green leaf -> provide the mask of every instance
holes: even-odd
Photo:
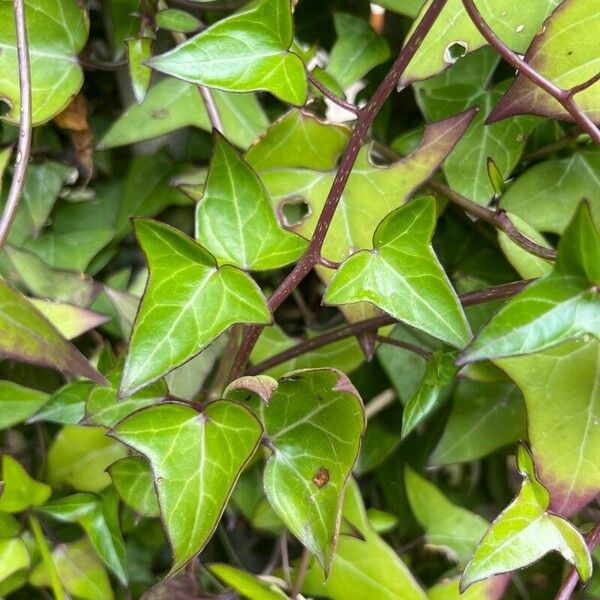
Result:
[[[498,124],[486,125],[486,118],[506,88],[505,83],[500,83],[490,90],[485,89],[482,85],[466,85],[462,82],[445,87],[427,87],[423,86],[418,97],[421,108],[428,120],[445,118],[476,104],[481,108],[466,132],[458,142],[444,163],[443,170],[452,189],[480,204],[487,205],[497,192],[489,179],[486,158],[492,158],[498,170],[500,178],[507,179],[521,157],[528,135],[539,121],[530,117],[522,117],[514,118]]]
[[[402,437],[406,437],[409,433],[431,414],[439,408],[448,397],[449,387],[453,382],[458,369],[454,363],[457,355],[456,351],[439,350],[434,353],[428,361],[422,381],[409,400],[403,413],[402,432]]]
[[[30,302],[59,332],[65,339],[72,339],[107,322],[109,317],[97,313],[83,308],[66,303],[52,301],[41,299],[31,298]]]
[[[331,50],[329,61],[326,71],[329,75],[333,76],[344,90],[359,80],[373,68],[387,60],[390,55],[390,50],[384,38],[375,33],[367,21],[348,13],[334,13],[334,21],[337,39]]]
[[[0,511],[11,513],[15,513],[22,512],[32,506],[38,506],[46,502],[50,496],[52,491],[49,485],[38,482],[31,478],[22,466],[10,455],[4,454],[2,457],[2,480],[3,484],[0,494]]]
[[[486,42],[478,31],[464,8],[461,0],[449,0],[434,24],[429,30],[414,57],[410,62],[401,79],[401,85],[428,78],[446,69],[456,62],[457,58],[484,46]],[[490,0],[478,6],[482,16],[504,43],[517,52],[524,52],[533,38],[540,29],[545,18],[550,14],[551,10],[559,4],[560,0],[532,0],[522,5],[507,6],[505,0]],[[406,38],[409,38],[431,4],[430,0],[423,7]]]
[[[258,421],[248,409],[234,402],[216,401],[206,406],[202,413],[189,406],[175,403],[167,403],[141,410],[121,421],[112,431],[112,435],[142,454],[150,461],[162,516],[173,550],[174,559],[171,573],[178,571],[201,550],[212,536],[240,472],[255,452],[262,434],[262,429]]]
[[[121,534],[118,515],[118,497],[110,488],[100,497],[86,493],[80,493],[58,499],[38,508],[38,511],[59,521],[79,524],[84,529],[97,553],[122,584],[127,585],[126,559],[124,542]]]
[[[160,28],[182,33],[191,33],[196,31],[202,27],[202,23],[193,15],[186,11],[178,9],[169,8],[158,11],[155,17],[155,23]]]
[[[550,274],[535,282],[501,308],[481,331],[458,360],[462,363],[489,358],[496,358],[536,352],[587,333],[600,337],[600,298],[598,288],[600,281],[600,235],[592,220],[589,205],[584,201],[559,242],[558,253],[554,269]]]
[[[528,435],[542,482],[551,492],[553,510],[567,516],[582,507],[600,492],[600,468],[597,459],[600,453],[600,428],[597,424],[600,420],[600,342],[585,337],[568,342],[538,354],[499,360],[497,364],[508,373],[523,393],[527,407]],[[560,431],[560,436],[548,435],[548,431]]]
[[[265,371],[265,373],[273,377],[279,377],[291,371],[301,369],[317,368],[325,364],[329,367],[337,369],[345,373],[350,373],[360,366],[363,361],[364,357],[355,337],[340,340],[293,358]],[[279,326],[273,325],[263,330],[251,354],[251,361],[256,364],[261,362],[302,342],[302,340],[288,336]],[[307,340],[317,335],[314,331],[307,331]]]
[[[93,386],[91,382],[78,381],[67,384],[55,392],[41,408],[29,418],[28,423],[33,423],[43,421],[52,422],[62,424],[78,424],[85,415],[85,402],[88,395]]]
[[[564,89],[569,89],[590,79],[598,73],[600,62],[594,36],[600,27],[600,15],[594,6],[584,0],[564,0],[554,11],[534,39],[528,49],[524,59],[530,66],[557,86]],[[573,120],[568,111],[553,98],[523,75],[519,73],[509,90],[498,104],[490,116],[490,121],[499,120],[515,114],[533,114],[561,119]],[[592,85],[575,95],[575,103],[594,121],[600,124],[600,81],[595,81]]]
[[[20,538],[13,538],[11,539],[0,539],[0,582],[4,581],[12,575],[24,569],[29,568],[31,560],[27,548],[24,543]]]
[[[38,164],[32,164],[28,166],[22,199],[16,212],[14,221],[8,239],[11,244],[21,245],[32,236],[36,239],[45,225],[60,191],[67,180],[78,174],[71,167],[59,162],[48,160]]]
[[[48,399],[48,394],[40,391],[22,386],[11,381],[2,381],[0,383],[0,429],[5,429],[25,421],[41,407]]]
[[[53,269],[37,255],[31,252],[11,246],[6,246],[5,251],[18,274],[20,282],[33,294],[39,297],[56,300],[82,307],[88,307],[97,296],[100,290],[99,284],[83,273],[70,270]]]
[[[107,436],[104,428],[86,427],[67,425],[61,429],[53,441],[48,452],[47,479],[52,486],[69,485],[77,490],[96,493],[110,484],[110,478],[105,471],[110,464],[128,455],[127,449],[121,444]]]
[[[337,540],[345,485],[358,456],[360,442],[366,424],[361,398],[345,375],[332,369],[314,369],[294,372],[281,378],[268,404],[256,397],[252,405],[262,421],[272,453],[265,466],[264,485],[268,500],[289,530],[316,556],[326,573],[329,569]],[[253,393],[252,385],[246,387]]]
[[[288,50],[293,39],[291,5],[288,0],[254,0],[232,15],[219,21],[201,33],[166,53],[152,59],[147,63],[154,69],[193,83],[235,92],[265,90],[271,92],[285,102],[296,105],[304,104],[307,92],[307,85],[303,62],[298,56]]]
[[[228,265],[218,268],[215,259],[201,246],[172,227],[152,221],[138,219],[133,226],[149,264],[149,279],[133,328],[119,395],[124,398],[155,381],[197,354],[230,326],[237,323],[269,324],[271,317],[265,299],[257,285],[248,275],[236,268]]]
[[[0,352],[3,356],[17,360],[50,367],[64,372],[80,374],[96,382],[102,383],[104,379],[72,344],[63,338],[57,330],[44,318],[24,296],[0,279]]]
[[[147,37],[139,37],[130,39],[126,41],[127,47],[128,61],[130,78],[134,96],[139,105],[143,102],[149,86],[152,71],[145,63],[152,55],[152,46],[155,39]]]
[[[152,472],[146,460],[140,457],[127,457],[116,462],[109,466],[108,470],[114,486],[123,501],[140,515],[157,518],[160,514],[156,492],[153,482]]]
[[[72,595],[83,600],[113,600],[114,597],[110,581],[102,563],[86,538],[82,539],[70,544],[60,544],[52,551],[52,559],[64,588]],[[43,562],[39,562],[31,574],[30,583],[37,587],[50,587],[51,582]]]
[[[221,563],[213,563],[208,566],[209,570],[229,587],[231,587],[241,594],[245,598],[252,600],[284,600],[288,598],[280,588],[248,572],[230,565]]]
[[[525,405],[519,392],[511,383],[499,382],[459,381],[453,396],[451,412],[442,435],[430,459],[431,465],[444,465],[463,462],[469,462],[486,456],[495,450],[526,437],[526,422]]]
[[[509,572],[529,565],[551,551],[557,551],[576,568],[583,583],[589,579],[592,569],[591,558],[584,539],[576,528],[563,518],[548,512],[550,498],[548,492],[537,479],[532,458],[525,446],[521,445],[518,450],[517,464],[523,480],[519,493],[510,505],[498,516],[482,539],[466,567],[461,578],[461,592],[476,582],[500,573]]]
[[[71,0],[28,0],[25,4],[25,10],[30,61],[32,105],[32,122],[34,126],[45,122],[64,109],[79,90],[83,82],[83,72],[76,57],[87,41],[89,24],[86,12]],[[12,3],[8,0],[1,0],[0,7],[0,95],[9,105],[9,113],[3,114],[2,119],[12,124],[19,124],[20,100],[16,38]]]
[[[346,146],[351,133],[349,127],[326,122],[320,120],[311,113],[296,109],[292,109],[269,127],[265,133],[246,152],[245,159],[254,169],[260,172],[269,169],[283,166],[321,170],[332,169],[336,167],[337,160]]]
[[[326,597],[335,600],[371,600],[375,598],[383,600],[426,600],[427,597],[394,549],[387,544],[373,529],[369,523],[358,486],[354,481],[350,479],[344,499],[344,518],[360,531],[364,539],[359,539],[355,536],[340,536],[328,578],[324,582],[322,570],[316,562],[308,568],[301,592],[306,596]]]
[[[105,386],[95,386],[90,392],[87,398],[85,408],[85,424],[103,426],[109,428],[136,410],[156,404],[167,397],[168,391],[165,380],[159,380],[141,389],[128,397],[118,400],[117,396],[119,383],[122,377],[124,360],[122,355],[117,362],[107,374],[109,385]]]
[[[366,147],[360,152],[327,234],[323,249],[323,255],[330,260],[342,261],[358,249],[371,247],[373,233],[383,218],[406,201],[414,191],[432,175],[463,134],[475,114],[475,108],[464,113],[428,126],[418,149],[410,156],[386,167],[375,166],[371,161],[369,151]],[[308,215],[292,229],[307,239],[311,238],[335,175],[335,169],[325,172],[317,170],[287,167],[285,156],[280,156],[281,168],[274,168],[273,162],[268,170],[259,173],[279,213],[291,200],[307,202]],[[318,268],[319,275],[329,278],[331,272]],[[365,211],[364,198],[369,198],[369,210]]]
[[[150,88],[144,101],[141,105],[134,103],[112,124],[98,145],[100,150],[134,143],[145,140],[152,139],[188,126],[192,126],[208,131],[213,129],[197,85],[168,77],[155,84]],[[248,147],[268,125],[267,119],[254,94],[237,94],[214,90],[213,96],[223,123],[224,133],[231,142],[243,148]]]
[[[18,536],[22,529],[22,527],[20,523],[15,517],[8,513],[4,512],[0,512],[0,539],[5,539],[12,538]]]
[[[277,221],[263,185],[258,176],[221,134],[216,132],[214,136],[212,157],[203,196],[196,208],[196,240],[215,256],[219,264],[235,265],[245,270],[262,270],[280,268],[296,260],[306,250],[307,242],[298,235],[284,230]]]
[[[323,300],[329,304],[345,304],[363,301],[372,303],[397,319],[426,332],[457,347],[465,346],[470,337],[470,330],[457,296],[430,245],[436,222],[435,200],[431,197],[424,197],[414,200],[386,217],[378,227],[373,237],[373,250],[361,250],[345,261],[332,278]]]
[[[478,515],[452,503],[431,483],[407,467],[405,473],[406,490],[412,511],[416,519],[425,531],[427,543],[440,549],[460,564],[464,565],[482,537],[489,525],[487,521]]]
[[[567,158],[543,161],[529,168],[510,185],[501,200],[501,206],[509,212],[518,215],[538,231],[561,234],[572,219],[583,197],[589,199],[594,221],[600,224],[600,151],[580,151]]]

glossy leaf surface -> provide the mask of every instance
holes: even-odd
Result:
[[[332,278],[324,297],[325,302],[331,304],[345,304],[363,301],[370,302],[394,317],[449,343],[460,348],[469,340],[470,330],[457,297],[430,245],[436,220],[435,201],[430,197],[423,197],[415,200],[394,212],[379,225],[373,237],[373,250],[358,252],[345,261]]]
[[[550,500],[548,492],[536,478],[532,457],[522,444],[519,448],[517,460],[519,471],[524,479],[517,497],[496,519],[485,534],[466,567],[461,579],[461,590],[465,589],[472,584],[483,579],[499,573],[508,572],[528,565],[550,551],[556,550],[569,562],[575,566],[582,580],[586,581],[591,575],[592,564],[588,549],[582,536],[574,526],[561,517],[547,512]]]
[[[338,536],[345,485],[357,457],[365,424],[362,402],[359,395],[345,375],[331,369],[295,371],[281,378],[278,386],[267,403],[258,398],[252,404],[263,424],[272,454],[267,461],[264,474],[264,485],[268,500],[287,527],[317,558],[328,573]],[[244,394],[244,390],[235,390],[234,398]],[[247,383],[243,386],[252,391],[252,387]],[[303,504],[298,504],[298,498],[304,498]]]
[[[271,319],[264,297],[255,283],[245,273],[228,265],[218,268],[212,255],[185,235],[166,225],[147,220],[137,220],[135,224],[136,234],[147,258],[150,273],[148,283],[134,325],[120,389],[120,396],[127,396],[156,380],[194,356],[234,323],[269,323]],[[192,329],[194,336],[188,335]]]
[[[201,413],[189,406],[173,403],[143,409],[121,421],[112,431],[112,435],[147,457],[151,465],[162,517],[171,542],[174,556],[172,573],[178,571],[202,549],[211,536],[221,516],[228,498],[241,470],[254,453],[262,434],[262,427],[249,410],[233,402],[218,401],[208,405]]]
[[[213,254],[219,263],[234,265],[245,270],[259,270],[279,268],[297,259],[304,251],[307,245],[301,237],[283,229],[277,221],[263,185],[255,172],[238,154],[221,134],[215,133],[212,158],[203,195],[196,208],[196,238],[200,244]]]
[[[527,50],[524,61],[557,86],[566,90],[590,80],[598,74],[599,64],[597,41],[594,36],[600,25],[600,15],[594,6],[584,0],[564,0],[552,14]],[[569,113],[553,98],[520,73],[509,90],[496,107],[490,116],[490,120],[498,120],[514,114],[533,114],[571,120]],[[600,81],[596,80],[588,87],[575,95],[575,100],[579,107],[596,123],[600,123]]]
[[[86,13],[73,0],[28,0],[25,4],[30,61],[32,102],[32,121],[34,125],[44,123],[64,109],[83,83],[83,72],[77,61],[77,55],[83,48],[87,40],[89,24]],[[0,5],[0,46],[3,50],[0,54],[0,95],[9,103],[10,109],[7,114],[3,114],[2,119],[13,124],[19,124],[20,101],[16,37],[12,3],[8,0],[1,0]]]
[[[149,63],[152,68],[193,83],[236,92],[263,90],[269,91],[284,101],[297,105],[303,104],[306,97],[307,87],[303,64],[300,58],[288,50],[293,40],[291,6],[287,0],[255,0],[164,55],[153,58]],[[250,35],[252,44],[247,43]]]
[[[600,338],[600,297],[598,290],[600,275],[600,235],[592,220],[588,203],[582,203],[560,241],[555,267],[551,273],[534,283],[507,303],[480,332],[472,343],[465,351],[460,359],[463,363],[484,358],[495,358],[536,352],[587,333]]]

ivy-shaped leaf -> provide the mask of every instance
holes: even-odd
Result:
[[[600,13],[595,5],[585,0],[565,0],[559,4],[529,47],[524,60],[534,69],[560,88],[569,89],[585,82],[598,74],[600,63],[595,35],[600,27]],[[489,117],[490,122],[517,114],[533,114],[561,119],[573,120],[568,111],[553,98],[523,75],[519,73],[510,88]],[[576,94],[574,99],[580,108],[596,123],[600,123],[600,82],[598,80],[584,90]]]
[[[291,4],[288,0],[254,0],[232,15],[219,21],[204,31],[168,52],[147,61],[151,67],[172,76],[197,84],[237,92],[264,90],[271,92],[285,102],[296,105],[304,104],[307,92],[307,83],[302,60],[295,54],[289,51],[293,38]]]
[[[152,471],[147,461],[141,457],[133,456],[118,460],[107,468],[115,488],[124,502],[140,515],[151,517],[158,517],[160,513],[156,491],[154,487]]]
[[[362,301],[372,303],[395,318],[430,334],[456,347],[463,347],[470,338],[470,330],[459,301],[443,269],[430,245],[436,223],[436,213],[435,200],[431,197],[422,197],[393,212],[383,220],[375,232],[373,239],[373,250],[361,250],[346,260],[333,276],[325,293],[324,302],[337,305]]]
[[[98,383],[104,383],[105,379],[70,342],[64,339],[52,324],[45,319],[23,295],[0,280],[0,354],[5,357],[57,369],[63,372],[79,374]]]
[[[44,504],[50,496],[52,491],[49,485],[33,480],[21,465],[12,456],[5,454],[2,457],[2,485],[0,488],[0,511],[8,513],[15,513],[22,512],[30,507]]]
[[[401,84],[405,85],[412,82],[426,79],[448,68],[466,54],[484,46],[486,42],[472,22],[462,3],[462,0],[449,0],[428,32],[401,78]],[[488,0],[477,5],[483,17],[504,43],[518,52],[525,52],[531,41],[540,29],[544,20],[562,0],[532,0],[523,4],[508,6],[505,0]],[[409,39],[412,33],[431,4],[430,0],[423,7],[406,38]]]
[[[110,127],[98,145],[101,150],[155,138],[188,126],[210,131],[212,126],[197,85],[167,77],[150,88],[142,104],[133,103]],[[248,147],[268,125],[268,121],[254,94],[236,94],[213,89],[213,96],[223,124],[224,133],[231,142],[243,148]]]
[[[519,445],[517,457],[517,466],[524,480],[517,496],[509,506],[498,516],[482,539],[467,565],[461,578],[461,592],[476,582],[500,573],[508,572],[527,566],[551,551],[557,551],[569,562],[576,567],[582,581],[587,581],[591,575],[592,567],[591,558],[584,539],[576,528],[564,518],[548,512],[550,498],[547,490],[537,479],[532,457],[524,445]]]
[[[185,404],[167,403],[141,410],[121,421],[112,431],[112,435],[146,457],[151,465],[162,517],[172,546],[174,558],[171,573],[178,571],[201,550],[208,541],[217,525],[233,487],[242,469],[254,453],[262,435],[262,427],[250,410],[232,401],[217,401],[210,404],[201,412]]]
[[[110,488],[99,497],[88,493],[80,493],[58,499],[44,505],[37,510],[59,521],[71,523],[78,523],[84,529],[97,553],[122,584],[127,585],[126,559],[124,542],[120,530],[118,512],[118,496]]]
[[[252,404],[264,426],[268,447],[273,451],[266,464],[264,474],[264,485],[268,500],[286,526],[317,558],[327,574],[329,569],[338,536],[345,485],[357,458],[365,425],[365,419],[361,398],[345,375],[332,369],[314,369],[294,372],[283,377],[267,403],[257,396]],[[243,398],[246,392],[233,385],[228,392],[237,398]],[[255,378],[247,378],[251,381],[242,382],[242,387],[256,394],[252,381],[259,381]]]
[[[77,381],[66,385],[58,389],[39,410],[29,418],[28,423],[32,423],[44,421],[62,424],[70,424],[74,425],[80,422],[85,415],[85,403],[90,391],[94,386],[93,382]]]
[[[32,105],[32,125],[38,125],[44,123],[64,109],[79,90],[83,82],[83,72],[77,59],[87,40],[89,24],[86,12],[73,0],[26,0],[25,9],[30,62]],[[10,110],[0,118],[12,124],[19,124],[20,100],[16,38],[12,1],[0,0],[0,97],[9,103]]]
[[[542,482],[551,492],[552,510],[568,517],[600,493],[600,466],[597,459],[600,454],[600,355],[600,343],[587,335],[537,354],[497,360],[497,364],[506,371],[523,392],[527,408],[528,436]],[[557,430],[561,435],[548,435]]]
[[[329,75],[333,76],[342,89],[346,89],[359,80],[373,68],[387,60],[390,55],[390,50],[385,39],[375,33],[367,21],[363,19],[348,13],[336,12],[334,16],[334,23],[337,35],[337,39],[331,50],[330,57],[326,70]]]
[[[269,324],[271,317],[265,299],[257,285],[248,275],[236,268],[228,265],[218,268],[214,257],[201,246],[174,228],[151,220],[137,219],[133,226],[148,261],[149,275],[147,286],[134,324],[119,393],[120,397],[126,397],[155,381],[197,354],[230,326],[237,323]]]
[[[421,144],[413,154],[386,167],[375,166],[371,161],[369,150],[364,148],[359,155],[328,231],[323,248],[323,255],[330,260],[341,261],[356,250],[371,247],[373,233],[384,217],[404,203],[415,190],[431,177],[463,134],[476,113],[476,108],[430,125],[426,128]],[[335,175],[335,169],[326,171],[288,167],[285,153],[281,153],[278,169],[272,161],[269,168],[259,173],[278,211],[282,212],[287,204],[303,201],[307,204],[308,214],[297,224],[293,225],[292,229],[307,239],[311,238]],[[330,272],[323,269],[318,272],[329,279]],[[369,198],[368,209],[364,203],[364,198]],[[335,157],[336,147],[329,149]]]
[[[552,346],[587,333],[600,338],[600,235],[592,220],[589,205],[584,201],[560,240],[554,270],[546,276],[536,281],[506,304],[479,333],[460,358],[461,364],[487,358],[497,358],[538,352]]]
[[[594,222],[600,223],[600,152],[596,150],[577,151],[566,158],[545,161],[535,164],[512,182],[501,199],[501,207],[511,213],[515,213],[538,231],[561,234],[572,219],[582,199],[589,199]]]
[[[260,270],[280,268],[296,260],[306,249],[307,243],[303,238],[282,228],[277,221],[265,189],[258,176],[221,134],[216,132],[214,136],[213,151],[203,196],[196,208],[196,238],[202,246],[212,253],[220,264],[231,264],[246,270]]]

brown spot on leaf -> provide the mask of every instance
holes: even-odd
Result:
[[[322,466],[316,473],[314,477],[313,476],[313,481],[319,489],[328,483],[330,478],[329,471]]]
[[[159,119],[163,119],[168,117],[170,113],[168,109],[164,108],[160,109],[155,109],[150,111],[150,116],[151,114],[152,118]]]

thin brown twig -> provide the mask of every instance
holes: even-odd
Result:
[[[389,71],[365,107],[361,109],[354,128],[320,215],[308,249],[290,273],[278,287],[268,301],[269,308],[272,314],[320,261],[322,248],[329,228],[353,167],[375,117],[389,96],[394,91],[401,76],[444,7],[448,0],[433,0]],[[244,338],[229,379],[235,379],[243,373],[253,348],[263,328],[262,326],[246,327]]]
[[[31,83],[28,42],[25,15],[24,0],[14,0],[14,14],[16,33],[19,76],[20,104],[19,137],[15,162],[15,168],[5,207],[0,222],[0,249],[2,249],[7,240],[23,191],[30,153],[32,134],[32,112]]]
[[[311,84],[321,92],[327,98],[345,110],[351,112],[356,116],[360,113],[360,109],[334,93],[321,82],[310,70],[306,69],[307,77]]]
[[[559,102],[575,121],[592,139],[596,144],[600,145],[600,131],[593,121],[578,105],[573,98],[576,93],[582,90],[581,86],[576,86],[570,90],[564,90],[547,79],[522,59],[499,39],[480,13],[473,0],[462,0],[463,4],[473,23],[491,47],[495,49],[502,57],[506,61],[528,79]],[[592,78],[582,85],[589,85],[596,79]]]
[[[391,345],[405,349],[427,360],[431,356],[430,352],[413,344],[400,340],[386,336],[377,335],[375,339],[379,342],[383,344]]]
[[[211,90],[204,86],[198,84],[198,88],[204,103],[212,128],[221,133],[224,133],[222,120]],[[181,44],[187,41],[185,34],[178,32],[170,32],[173,38],[177,44]]]
[[[572,567],[568,574],[554,600],[568,600],[571,596],[579,580],[579,576],[576,568]],[[586,538],[586,543],[590,552],[593,551],[600,542],[600,522],[598,522]]]
[[[246,369],[245,374],[250,375],[256,375],[288,361],[296,357],[346,338],[355,336],[365,332],[375,331],[384,326],[396,323],[396,319],[388,315],[383,315],[348,324],[305,341],[300,342],[294,346],[274,355],[263,361]],[[523,290],[532,281],[518,281],[463,294],[459,297],[462,305],[466,307],[487,302],[509,298]],[[412,351],[427,359],[430,354],[425,350],[412,345],[385,337],[377,337],[384,343],[390,343]]]
[[[308,570],[309,565],[311,556],[309,551],[304,547],[301,557],[296,576],[296,580],[293,587],[290,591],[290,595],[292,600],[296,600],[302,588],[306,574]]]

